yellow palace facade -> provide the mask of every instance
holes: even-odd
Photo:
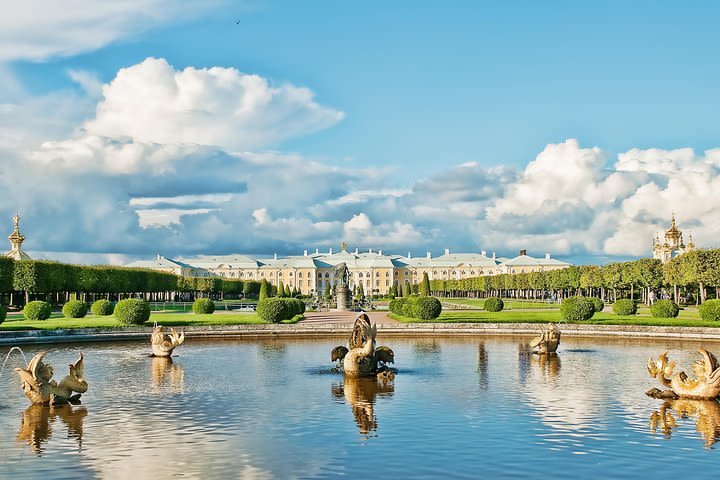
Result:
[[[489,257],[485,251],[478,253],[452,253],[446,248],[443,255],[435,257],[429,252],[423,257],[418,257],[383,254],[382,250],[361,252],[357,249],[350,253],[343,242],[339,251],[309,253],[305,250],[304,255],[267,258],[254,258],[243,255],[204,256],[176,260],[159,256],[154,260],[132,262],[128,267],[151,268],[184,276],[203,277],[216,276],[225,278],[260,281],[264,279],[276,286],[280,282],[305,294],[323,293],[335,283],[334,272],[337,265],[345,262],[350,272],[350,289],[362,285],[366,293],[387,294],[395,281],[402,287],[405,283],[415,284],[422,281],[424,272],[432,279],[458,279],[507,273],[520,273],[561,269],[571,264],[553,258],[548,254],[538,258],[530,256],[522,249],[515,258],[496,257],[494,253]]]

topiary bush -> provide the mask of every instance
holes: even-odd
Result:
[[[6,307],[0,304],[0,324],[3,323],[6,318],[7,312],[7,311]]]
[[[389,309],[391,313],[398,315],[403,315],[403,308],[405,301],[405,297],[396,297],[390,301],[389,305]]]
[[[91,311],[93,315],[98,316],[108,316],[113,314],[114,308],[113,304],[108,300],[102,299],[94,302],[91,307]]]
[[[296,315],[301,315],[305,313],[306,305],[302,300],[295,298],[287,298],[286,302],[294,317]]]
[[[411,297],[411,303],[413,306],[413,318],[417,318],[423,320],[432,320],[437,318],[442,313],[442,306],[440,301],[434,297],[426,296],[419,297]]]
[[[78,300],[70,300],[63,306],[62,311],[64,318],[84,318],[87,314],[88,310],[88,306],[86,302]]]
[[[637,304],[633,300],[629,299],[621,299],[616,301],[613,305],[613,312],[618,315],[622,316],[635,315],[637,312]]]
[[[43,301],[30,301],[24,308],[22,312],[25,318],[29,320],[45,320],[49,318],[52,313],[52,309],[51,305],[47,302]]]
[[[701,318],[706,321],[720,321],[720,300],[716,299],[711,300],[707,300],[699,306],[699,313]]]
[[[211,299],[205,298],[200,298],[195,300],[193,304],[192,309],[195,314],[212,314],[215,310],[215,303]]]
[[[285,299],[277,297],[268,297],[258,302],[256,311],[259,317],[266,322],[277,323],[281,321],[290,319],[294,316],[288,302]]]
[[[651,315],[654,317],[665,318],[674,318],[678,316],[679,312],[679,307],[674,301],[667,299],[662,299],[664,300],[659,300],[653,303],[650,308]]]
[[[603,301],[599,298],[595,297],[588,297],[589,300],[593,302],[594,308],[596,313],[599,312],[603,311],[605,305]]]
[[[122,323],[128,324],[139,325],[143,324],[149,320],[150,316],[150,307],[148,303],[141,299],[132,298],[119,301],[114,308],[114,315],[116,319]]]
[[[490,297],[485,300],[484,305],[484,309],[489,312],[501,312],[504,308],[504,303],[501,298],[494,297]]]
[[[594,302],[589,298],[581,296],[573,296],[575,297],[570,297],[563,300],[560,309],[561,314],[564,319],[568,321],[582,321],[589,320],[594,315],[595,311]]]

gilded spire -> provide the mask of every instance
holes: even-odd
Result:
[[[14,230],[8,237],[11,244],[11,250],[5,255],[17,260],[26,260],[31,258],[22,250],[22,244],[25,239],[25,237],[20,233],[20,229],[19,225],[21,217],[17,213],[13,218],[14,226]]]
[[[347,243],[343,241],[341,244],[341,250],[342,252],[346,252],[347,244]]]

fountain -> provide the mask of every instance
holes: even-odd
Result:
[[[556,325],[552,323],[548,323],[546,329],[540,331],[540,336],[533,339],[530,344],[530,347],[539,349],[535,353],[539,355],[555,354],[560,342],[560,332]]]
[[[684,371],[673,375],[673,369],[677,363],[668,361],[667,351],[660,355],[655,362],[651,356],[648,362],[648,370],[651,376],[659,379],[662,385],[671,389],[662,391],[656,388],[649,390],[646,394],[655,398],[669,398],[716,399],[720,394],[720,367],[715,356],[701,347],[698,351],[702,358],[693,363],[693,370],[694,376],[689,378]]]
[[[79,403],[81,394],[87,391],[88,385],[83,376],[84,368],[82,352],[77,361],[69,366],[69,374],[58,384],[52,378],[54,371],[53,367],[44,363],[43,359],[47,352],[43,351],[35,355],[30,361],[26,369],[20,368],[15,369],[21,379],[21,385],[27,397],[35,404],[53,405],[67,403]]]
[[[20,352],[23,357],[24,363],[24,364],[28,364],[25,354],[20,347],[14,346],[8,351],[6,355],[2,365],[0,368],[0,380],[2,377],[2,375],[7,362],[11,353],[16,350]]]
[[[170,328],[170,333],[166,335],[162,326],[156,325],[153,330],[151,337],[152,352],[152,356],[157,357],[170,357],[172,354],[175,348],[184,342],[184,332],[178,333],[172,328]]]
[[[342,346],[335,347],[331,352],[331,361],[341,361],[342,369],[346,376],[357,377],[377,376],[381,378],[394,378],[394,371],[385,365],[389,363],[394,363],[394,353],[389,347],[383,346],[375,347],[375,339],[377,332],[376,324],[371,326],[368,314],[362,313],[355,320],[352,333],[348,343],[348,347]]]

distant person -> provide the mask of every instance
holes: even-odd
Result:
[[[655,293],[652,289],[649,294],[649,304],[652,305],[653,305],[656,299]]]

